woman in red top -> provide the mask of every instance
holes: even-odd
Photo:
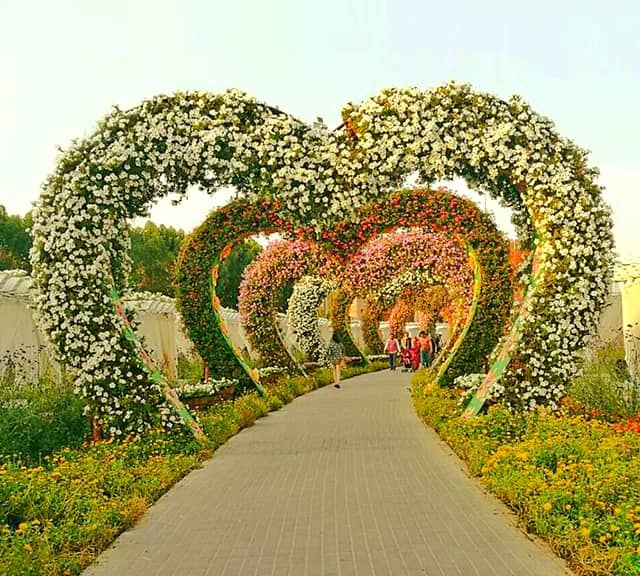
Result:
[[[420,363],[420,342],[417,337],[413,338],[411,350],[412,360],[412,371],[417,371],[419,367]]]

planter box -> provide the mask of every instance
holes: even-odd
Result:
[[[235,387],[230,386],[213,395],[192,397],[181,401],[189,408],[200,408],[210,406],[231,398],[235,391]]]

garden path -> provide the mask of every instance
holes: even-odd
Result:
[[[386,371],[345,380],[339,390],[330,386],[301,397],[228,441],[203,468],[193,472],[160,499],[136,527],[122,535],[84,574],[88,576],[142,575],[208,576],[253,575],[327,576],[332,575],[555,576],[569,573],[562,562],[541,544],[530,541],[516,526],[503,505],[484,493],[478,482],[469,479],[460,460],[416,417],[408,390],[409,374]]]

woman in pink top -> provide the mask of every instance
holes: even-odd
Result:
[[[401,349],[400,344],[397,338],[392,338],[390,337],[387,341],[385,345],[384,351],[389,354],[390,370],[395,371],[396,369],[396,363],[397,357]]]

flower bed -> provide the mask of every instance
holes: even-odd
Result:
[[[462,408],[457,397],[451,390],[432,388],[426,394],[419,392],[425,384],[425,374],[414,375],[415,404],[419,414],[467,463],[472,474],[479,477],[485,486],[513,509],[525,529],[546,539],[557,554],[567,559],[575,572],[581,575],[636,575],[640,573],[640,460],[640,433],[619,431],[613,424],[541,409],[529,413],[515,414],[498,405],[490,408],[487,414],[468,420],[460,420]]]
[[[217,405],[200,413],[200,422],[207,436],[206,444],[197,442],[188,433],[168,435],[159,430],[150,431],[143,436],[132,436],[119,443],[108,440],[75,450],[62,450],[36,467],[0,466],[0,573],[4,576],[35,576],[43,574],[69,576],[78,574],[123,531],[135,524],[151,504],[181,478],[211,456],[212,452],[243,428],[251,425],[257,419],[291,401],[297,396],[332,382],[330,370],[321,370],[310,377],[282,378],[278,383],[268,386],[266,395],[249,394]],[[366,367],[348,368],[342,373],[345,378],[384,368],[385,364],[375,363]]]
[[[185,405],[191,408],[201,408],[214,405],[223,401],[228,400],[234,395],[238,382],[236,380],[224,379],[216,380],[211,379],[204,382],[190,385],[186,385],[176,389],[176,392]]]

